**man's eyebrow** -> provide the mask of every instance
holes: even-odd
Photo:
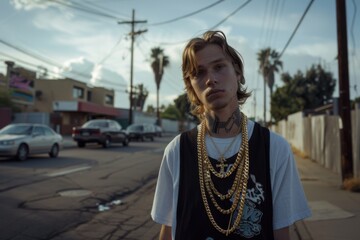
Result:
[[[223,62],[227,60],[225,57],[221,57],[221,58],[216,59],[208,63],[211,64],[215,64]],[[198,65],[198,67],[202,67],[204,65]]]

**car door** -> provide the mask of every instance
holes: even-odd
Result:
[[[34,126],[33,128],[32,135],[29,141],[30,151],[32,153],[42,153],[46,151],[46,146],[47,144],[45,138],[45,134],[43,128],[40,126]]]
[[[109,126],[111,130],[111,134],[112,136],[113,142],[121,142],[123,141],[123,137],[121,131],[120,133],[121,128],[119,124],[117,122],[113,121],[109,121]]]
[[[54,134],[51,130],[50,128],[46,127],[40,127],[43,129],[44,135],[44,142],[45,140],[44,147],[44,153],[49,153],[54,143],[56,142]]]

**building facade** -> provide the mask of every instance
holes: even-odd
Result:
[[[115,108],[114,103],[115,95],[113,90],[100,87],[92,87],[83,82],[78,81],[71,79],[59,79],[55,80],[43,79],[37,79],[35,85],[35,110],[41,112],[53,112],[51,121],[58,129],[60,125],[60,132],[63,134],[71,134],[72,127],[81,125],[90,119],[101,118],[117,119],[123,121],[128,118],[128,109],[123,109]]]
[[[1,79],[0,90],[4,91],[8,91],[10,97],[12,101],[21,112],[26,113],[34,112],[45,113],[49,113],[50,119],[50,124],[52,128],[62,134],[71,134],[72,127],[81,125],[90,119],[101,118],[106,118],[118,120],[123,125],[127,125],[128,116],[129,112],[128,109],[120,109],[114,107],[115,95],[114,90],[89,85],[83,82],[68,78],[60,79],[38,79],[35,72],[16,66],[14,62],[6,62],[7,66],[7,75]]]

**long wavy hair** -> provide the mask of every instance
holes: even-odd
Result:
[[[221,31],[207,31],[201,37],[197,37],[190,40],[186,46],[183,52],[182,59],[182,70],[185,87],[190,104],[190,109],[192,114],[196,116],[201,120],[204,118],[204,114],[205,110],[202,103],[200,101],[191,85],[190,81],[196,74],[198,70],[197,66],[196,57],[196,53],[201,50],[208,45],[213,44],[220,46],[224,53],[226,55],[230,57],[236,73],[240,76],[240,80],[238,82],[237,97],[239,105],[243,105],[251,94],[244,86],[245,82],[243,71],[243,59],[239,52],[229,45],[228,45],[225,34]]]

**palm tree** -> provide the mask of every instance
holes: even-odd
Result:
[[[136,108],[139,108],[142,112],[143,110],[144,104],[147,98],[149,93],[147,89],[145,88],[143,84],[138,84],[140,85],[135,86],[136,91],[135,94],[135,98],[134,100]]]
[[[270,89],[270,96],[272,96],[273,92],[273,88],[275,80],[275,72],[279,72],[279,67],[282,68],[282,61],[280,61],[279,57],[280,57],[279,53],[274,50],[270,48],[264,48],[266,49],[262,49],[257,53],[260,66],[259,65],[259,70],[262,75],[264,79],[264,122],[266,125],[266,83]]]
[[[160,121],[159,102],[159,93],[160,85],[164,71],[164,68],[168,66],[170,64],[168,56],[164,55],[164,50],[159,47],[155,47],[151,49],[151,56],[150,54],[151,60],[151,67],[154,73],[156,86],[157,88],[157,124],[160,125]]]

